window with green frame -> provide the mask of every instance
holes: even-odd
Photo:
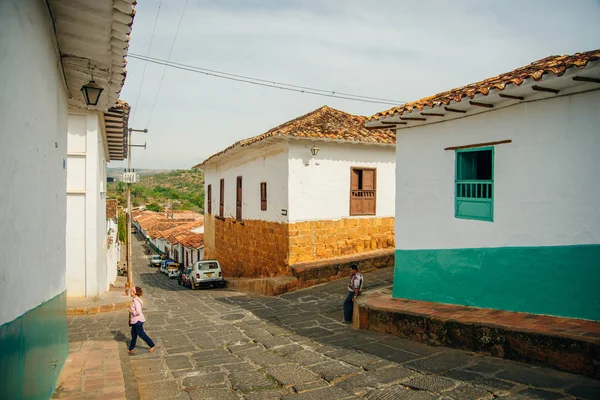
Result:
[[[494,147],[484,147],[483,148],[461,149],[456,151],[455,205],[455,217],[459,218],[480,220],[487,221],[493,221],[493,196],[494,192],[493,183],[494,170],[493,166],[494,162]]]

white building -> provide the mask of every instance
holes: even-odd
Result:
[[[397,130],[396,259],[394,297],[587,319],[600,320],[600,215],[600,156],[600,50],[568,56],[552,56],[505,74],[404,105],[375,115],[366,125],[374,128],[395,122]]]
[[[0,385],[4,398],[51,398],[58,375],[68,355],[66,308],[67,151],[68,115],[72,108],[84,108],[80,87],[89,80],[88,59],[97,83],[104,88],[99,104],[92,110],[104,112],[116,102],[123,80],[124,58],[133,12],[132,1],[99,0],[92,2],[57,0],[5,0],[0,2],[0,102],[0,188],[0,251],[4,260],[0,263]]]
[[[105,228],[107,237],[106,238],[106,264],[107,282],[115,282],[117,275],[117,268],[115,268],[118,264],[120,260],[120,243],[118,237],[118,203],[116,199],[106,199],[106,224]]]
[[[68,122],[67,157],[67,228],[66,233],[67,267],[66,284],[68,297],[92,297],[107,291],[116,278],[117,265],[114,256],[109,256],[110,249],[107,238],[106,197],[106,173],[107,163],[112,160],[122,160],[125,154],[126,134],[129,111],[129,107],[126,103],[118,101],[117,105],[104,113],[93,111],[69,109]]]
[[[205,258],[218,258],[227,275],[250,277],[290,274],[290,267],[299,263],[366,253],[394,247],[393,231],[395,168],[395,135],[391,130],[370,132],[363,127],[365,119],[324,106],[310,113],[281,125],[261,135],[241,141],[210,157],[197,167],[203,168],[205,173]]]

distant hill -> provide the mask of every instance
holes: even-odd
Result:
[[[155,172],[159,170],[136,170],[140,177],[139,182],[132,185],[132,206],[139,206],[144,205],[148,208],[155,211],[161,211],[166,207],[170,206],[174,209],[184,209],[203,213],[204,195],[204,176],[203,171],[195,170],[169,170],[165,172]],[[120,204],[124,205],[126,200],[126,185],[122,182],[108,183],[107,196],[117,198]],[[113,169],[122,173],[123,169]]]

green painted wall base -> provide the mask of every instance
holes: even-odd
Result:
[[[600,297],[597,292],[600,287],[600,245],[573,246],[484,248],[429,250],[396,250],[393,297],[435,302],[567,317],[600,321]]]
[[[52,396],[58,377],[68,355],[68,336],[66,312],[66,290],[60,294],[13,320],[0,326],[0,398],[13,399],[47,399]]]
[[[147,240],[147,244],[159,255],[161,255],[164,253],[156,247],[151,241]]]

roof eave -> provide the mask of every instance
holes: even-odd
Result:
[[[575,94],[600,89],[600,61],[590,61],[585,66],[578,68],[569,68],[559,76],[549,73],[544,74],[538,79],[527,78],[519,85],[512,83],[507,83],[502,89],[498,88],[491,89],[487,94],[477,93],[472,96],[465,96],[459,101],[451,100],[447,103],[435,104],[433,106],[425,105],[420,110],[415,107],[410,110],[389,110],[371,117],[365,121],[365,126],[369,129],[383,129],[387,127],[395,129],[405,129],[462,118],[500,109],[518,104]]]
[[[105,112],[116,105],[126,76],[126,58],[128,51],[131,28],[135,14],[135,0],[98,0],[93,2],[82,0],[47,0],[53,19],[63,68],[69,95],[69,106],[71,107]],[[80,91],[81,87],[92,79],[92,74],[94,81],[104,89],[97,106],[87,106]]]

